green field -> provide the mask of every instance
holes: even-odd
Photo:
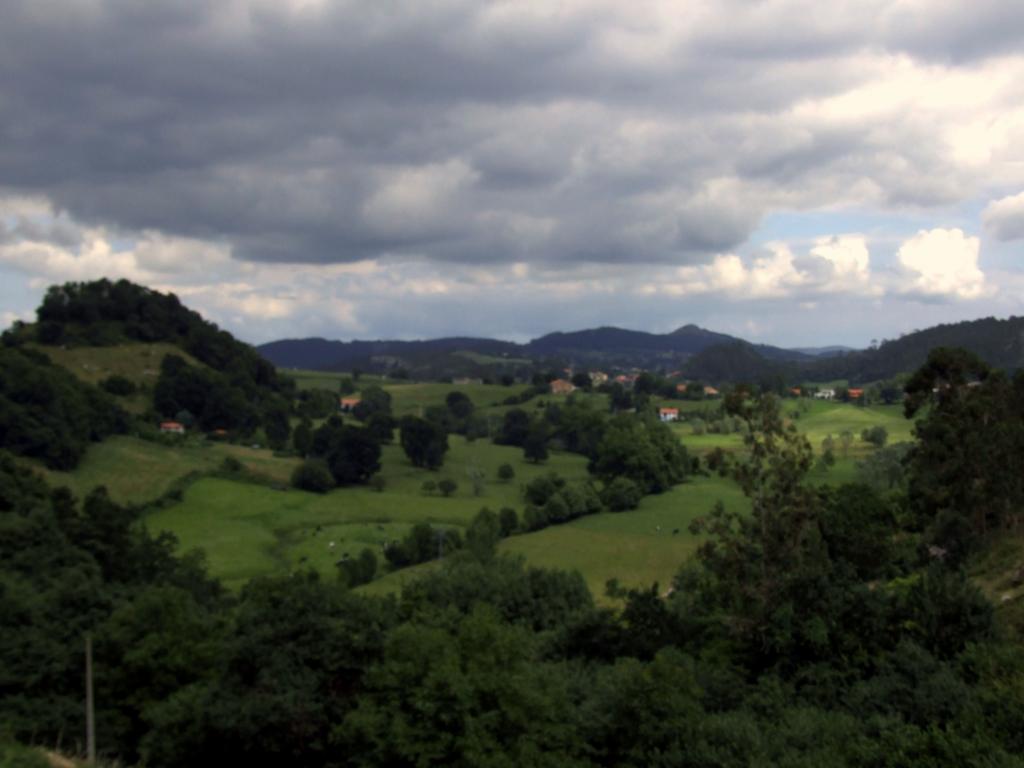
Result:
[[[182,549],[203,548],[208,554],[211,572],[236,587],[250,577],[276,569],[308,565],[329,574],[334,572],[334,561],[347,552],[354,557],[367,545],[380,553],[383,543],[402,538],[413,524],[423,521],[438,525],[466,527],[482,506],[521,508],[520,485],[551,470],[573,481],[587,480],[586,459],[570,454],[555,454],[543,466],[524,463],[520,449],[496,446],[484,441],[469,442],[455,435],[449,437],[451,448],[441,471],[434,473],[412,467],[398,446],[385,446],[381,476],[386,484],[382,493],[364,487],[339,489],[323,496],[294,490],[275,491],[266,487],[216,478],[204,478],[188,488],[181,503],[156,511],[145,520],[151,531],[169,530],[179,537]],[[424,479],[438,480],[446,476],[460,485],[451,498],[422,493]],[[487,479],[480,495],[476,497],[466,471],[479,467]],[[512,463],[517,477],[509,483],[495,479],[499,464]]]
[[[574,482],[588,479],[584,457],[556,452],[543,466],[525,463],[520,450],[452,435],[444,467],[434,474],[411,466],[398,445],[384,446],[381,493],[366,487],[339,489],[323,496],[237,480],[205,477],[187,487],[182,502],[151,512],[144,522],[152,531],[169,530],[179,537],[182,549],[203,548],[207,553],[211,572],[235,589],[254,575],[308,566],[333,574],[335,561],[347,552],[352,557],[368,546],[380,553],[383,543],[402,538],[415,522],[464,527],[484,505],[496,510],[507,505],[522,513],[521,485],[552,469]],[[596,515],[534,533],[515,536],[502,543],[501,550],[524,556],[530,564],[579,569],[598,598],[603,594],[605,582],[614,576],[628,587],[658,582],[664,587],[697,544],[686,528],[693,517],[707,512],[718,499],[734,509],[747,503],[731,480],[699,477],[662,495],[645,498],[637,511]],[[105,485],[118,502],[142,503],[160,496],[188,474],[215,471],[229,455],[237,459],[251,472],[285,485],[298,459],[275,457],[270,451],[191,438],[173,446],[120,435],[91,448],[79,468],[70,473],[45,471],[51,483],[68,485],[80,497],[97,485]],[[909,439],[912,423],[904,419],[899,407],[858,407],[847,404],[812,402],[795,422],[818,452],[823,436],[849,430],[857,436],[847,457],[839,453],[833,467],[816,466],[809,477],[813,483],[842,483],[856,478],[856,462],[873,449],[858,438],[862,428],[885,425],[892,442]],[[467,392],[479,405],[510,389],[485,385],[411,384],[388,384],[399,412],[437,403],[454,388]],[[691,450],[699,454],[718,446],[733,451],[742,450],[742,438],[736,434],[693,435],[688,423],[671,427]],[[429,564],[386,575],[364,589],[384,593],[436,565]],[[446,477],[460,485],[452,498],[423,494],[422,482]],[[495,479],[498,465],[512,463],[517,478],[505,484]],[[478,468],[486,479],[480,495],[475,497],[468,472]],[[786,400],[786,413],[796,408],[796,401]]]
[[[568,524],[549,527],[537,532],[512,536],[501,543],[499,551],[522,556],[529,565],[579,571],[598,602],[608,602],[605,592],[606,583],[614,577],[625,587],[646,587],[657,582],[664,593],[681,564],[694,553],[701,540],[688,531],[689,522],[710,511],[717,501],[722,501],[728,509],[741,510],[748,508],[748,502],[733,482],[716,477],[698,477],[661,495],[645,497],[638,509],[621,513],[606,513],[580,518]],[[398,591],[402,584],[438,566],[435,562],[391,573],[362,588],[368,594],[383,594]]]
[[[133,413],[141,413],[151,405],[151,391],[159,376],[161,363],[166,354],[176,354],[192,365],[204,367],[179,347],[168,343],[133,343],[103,347],[66,347],[31,345],[37,350],[47,355],[55,364],[63,366],[81,380],[94,385],[112,375],[119,375],[132,381],[141,390],[132,396],[118,398],[118,402],[127,410]]]
[[[190,438],[177,445],[157,443],[126,436],[115,436],[89,449],[80,465],[72,472],[61,472],[39,468],[51,484],[68,486],[79,498],[97,486],[106,486],[112,498],[119,503],[141,503],[153,500],[167,491],[181,478],[190,473],[211,471],[218,468],[227,456],[235,457],[248,469],[277,482],[287,483],[298,460],[274,457],[271,452],[237,445],[210,442],[202,438]]]

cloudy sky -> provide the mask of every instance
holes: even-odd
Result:
[[[0,321],[28,318],[51,283],[121,276],[169,291],[251,343],[284,337],[413,338],[467,333],[522,340],[547,332],[611,324],[663,333],[687,322],[783,345],[864,344],[938,322],[1024,313],[1024,4],[1013,0],[517,0],[508,3],[459,0],[5,0],[0,5]]]

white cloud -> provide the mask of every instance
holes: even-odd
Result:
[[[997,240],[1006,241],[1024,239],[1024,192],[990,202],[983,213],[983,220],[985,227]]]
[[[985,280],[985,276],[978,266],[980,243],[978,237],[969,237],[960,229],[940,229],[923,230],[903,243],[896,257],[909,282],[904,285],[905,292],[929,296],[962,299],[976,299],[990,292]]]
[[[873,279],[866,238],[858,234],[817,238],[806,255],[796,255],[787,243],[775,242],[766,245],[766,253],[745,261],[736,254],[719,254],[707,265],[680,268],[676,270],[678,280],[651,287],[652,292],[662,291],[676,295],[719,293],[735,300],[744,300],[838,293],[856,295],[875,295],[883,290]]]

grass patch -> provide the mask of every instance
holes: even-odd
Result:
[[[201,438],[189,438],[178,445],[168,445],[126,436],[116,436],[90,447],[79,466],[71,472],[62,472],[39,468],[52,486],[66,485],[80,498],[99,485],[106,486],[113,500],[119,503],[143,503],[154,500],[172,488],[179,479],[191,473],[212,471],[218,468],[228,456],[234,457],[250,471],[276,482],[287,483],[298,460],[275,457],[270,451],[229,444],[211,442]]]
[[[365,487],[340,488],[323,496],[294,490],[278,491],[262,486],[220,478],[203,478],[187,489],[181,502],[150,513],[145,522],[150,531],[169,530],[178,537],[183,551],[199,547],[207,553],[211,574],[223,579],[229,587],[238,587],[253,576],[300,567],[311,567],[328,576],[335,572],[335,562],[346,553],[355,557],[365,546],[374,550],[383,564],[382,545],[403,537],[416,522],[464,528],[484,505],[496,511],[506,505],[522,511],[521,485],[552,469],[573,482],[587,480],[586,459],[570,454],[556,453],[543,465],[526,464],[519,449],[497,446],[485,441],[468,442],[459,436],[449,436],[450,449],[444,468],[434,473],[411,466],[398,446],[385,446],[381,476],[386,484],[381,493]],[[450,498],[421,492],[424,480],[454,479],[460,487]],[[487,478],[480,496],[475,496],[466,471],[479,467]],[[509,483],[496,480],[497,468],[504,463],[513,464],[517,477]]]

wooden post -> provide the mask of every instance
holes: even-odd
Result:
[[[86,684],[86,730],[87,760],[90,764],[95,763],[96,754],[93,685],[92,656],[92,650],[91,635],[86,634],[85,640]]]

